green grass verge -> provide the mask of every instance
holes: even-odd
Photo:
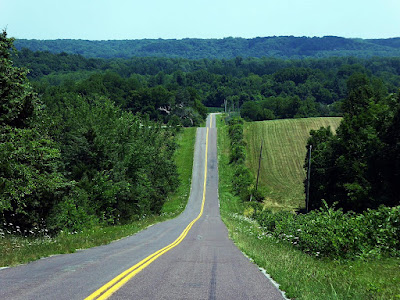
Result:
[[[138,232],[153,224],[175,217],[181,213],[185,207],[190,193],[191,175],[192,171],[196,128],[184,128],[178,136],[177,140],[179,147],[175,155],[175,159],[178,169],[180,184],[176,192],[168,198],[162,209],[161,216],[149,216],[141,220],[124,225],[100,227],[100,226],[89,229],[73,234],[63,232],[54,237],[50,237],[43,233],[43,237],[38,238],[26,237],[15,235],[7,235],[0,239],[0,267],[5,266],[11,266],[28,262],[55,254],[72,253],[79,249],[84,249],[100,245],[107,244],[113,241],[129,236]]]
[[[181,213],[184,209],[187,203],[190,192],[193,162],[194,151],[196,134],[196,128],[183,128],[182,132],[177,136],[177,142],[179,147],[175,154],[175,161],[178,169],[180,184],[176,192],[168,198],[162,209],[162,213],[173,217]]]
[[[306,299],[400,299],[400,259],[379,259],[367,261],[363,260],[351,261],[339,261],[317,259],[295,249],[287,243],[265,235],[254,221],[243,216],[245,205],[231,193],[232,170],[229,164],[229,140],[226,126],[223,127],[221,121],[216,121],[219,126],[218,131],[219,194],[221,208],[221,216],[228,229],[230,237],[241,250],[252,259],[259,266],[267,270],[274,280],[278,282],[288,298]]]
[[[294,209],[305,206],[304,201],[305,197],[304,192],[303,182],[305,178],[305,171],[303,168],[304,160],[307,152],[306,145],[310,130],[329,126],[333,129],[337,128],[340,122],[341,118],[309,118],[305,119],[290,119],[245,123],[244,130],[244,139],[246,143],[246,165],[253,173],[256,178],[261,142],[264,139],[259,181],[259,185],[266,195],[265,204],[267,207],[274,208]]]

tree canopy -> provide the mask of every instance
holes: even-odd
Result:
[[[334,136],[328,127],[312,132],[308,144],[313,146],[312,157],[310,197],[310,208],[320,208],[324,199],[330,205],[336,204],[346,210],[363,211],[369,208],[376,208],[382,204],[392,206],[400,204],[398,180],[399,176],[399,163],[398,146],[400,142],[398,131],[398,118],[400,110],[400,93],[388,95],[383,86],[372,81],[365,74],[353,74],[348,81],[348,95],[342,105],[344,113],[343,119]]]
[[[340,57],[347,56],[360,57],[389,56],[394,57],[400,54],[400,38],[384,39],[353,39],[331,36],[315,37],[274,36],[272,37],[258,37],[249,39],[228,37],[223,39],[200,39],[190,38],[178,40],[174,39],[113,40],[105,41],[73,40],[27,40],[21,39],[16,41],[17,49],[28,48],[34,51],[49,51],[53,53],[59,53],[66,52],[72,54],[78,54],[88,57],[115,58],[148,57],[161,57],[199,59],[205,58],[230,59],[240,56],[245,57],[274,57],[283,59],[313,57],[319,58],[324,57]]]
[[[173,158],[176,146],[174,137],[177,127],[162,126],[159,122],[150,121],[148,116],[137,116],[115,104],[121,91],[125,93],[123,86],[126,82],[110,73],[91,78],[79,84],[69,81],[63,86],[47,90],[39,96],[35,93],[27,78],[27,70],[14,66],[11,57],[13,42],[3,30],[0,40],[0,226],[15,227],[18,231],[43,226],[53,231],[62,229],[79,230],[94,224],[115,224],[159,212],[169,193],[177,188],[177,173]],[[183,95],[173,94],[165,90],[154,88],[155,99],[164,94],[169,98],[196,103],[196,94],[190,90],[182,90]],[[114,102],[106,96],[115,97]]]

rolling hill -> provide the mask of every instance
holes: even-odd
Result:
[[[303,168],[304,160],[307,152],[306,145],[310,130],[330,126],[334,131],[337,127],[342,119],[338,117],[323,117],[319,118],[295,119],[288,119],[245,123],[244,136],[247,146],[246,152],[247,152],[246,164],[256,177],[258,166],[258,162],[261,140],[264,139],[261,167],[260,172],[259,185],[267,194],[265,205],[272,208],[277,207],[293,209],[305,206],[304,201],[304,192],[303,181],[305,178],[305,172]]]
[[[130,40],[110,40],[104,41],[59,39],[55,40],[37,40],[17,39],[14,44],[18,50],[25,48],[35,51],[48,51],[54,53],[65,53],[79,54],[86,57],[109,58],[158,57],[199,59],[206,58],[227,59],[237,57],[272,57],[285,59],[290,58],[301,58],[312,57],[316,58],[349,56],[367,58],[376,56],[383,57],[393,57],[400,56],[400,38],[382,39],[352,39],[333,36],[313,37],[274,36],[272,37],[259,37],[248,39],[243,38],[205,39],[188,38],[184,39],[152,39]]]

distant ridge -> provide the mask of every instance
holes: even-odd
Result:
[[[154,57],[163,57],[197,59],[208,58],[227,59],[237,57],[261,57],[294,58],[344,56],[351,56],[365,58],[376,56],[391,57],[400,56],[400,38],[380,39],[352,39],[333,36],[315,37],[273,36],[275,37],[260,37],[249,39],[242,38],[202,39],[189,38],[185,39],[155,39],[98,41],[65,39],[53,40],[38,40],[16,39],[15,44],[17,49],[27,48],[33,51],[48,51],[54,53],[65,53],[78,54],[86,57],[107,58]]]

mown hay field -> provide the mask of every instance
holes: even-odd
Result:
[[[307,151],[306,146],[310,130],[330,126],[334,133],[342,118],[338,117],[320,117],[318,118],[296,119],[288,119],[246,123],[244,129],[244,138],[246,142],[246,164],[250,169],[256,178],[258,167],[258,162],[262,138],[264,140],[263,147],[259,181],[259,186],[264,192],[266,196],[265,201],[265,206],[272,208],[295,209],[305,207],[305,197],[303,183],[306,173],[303,167]]]

